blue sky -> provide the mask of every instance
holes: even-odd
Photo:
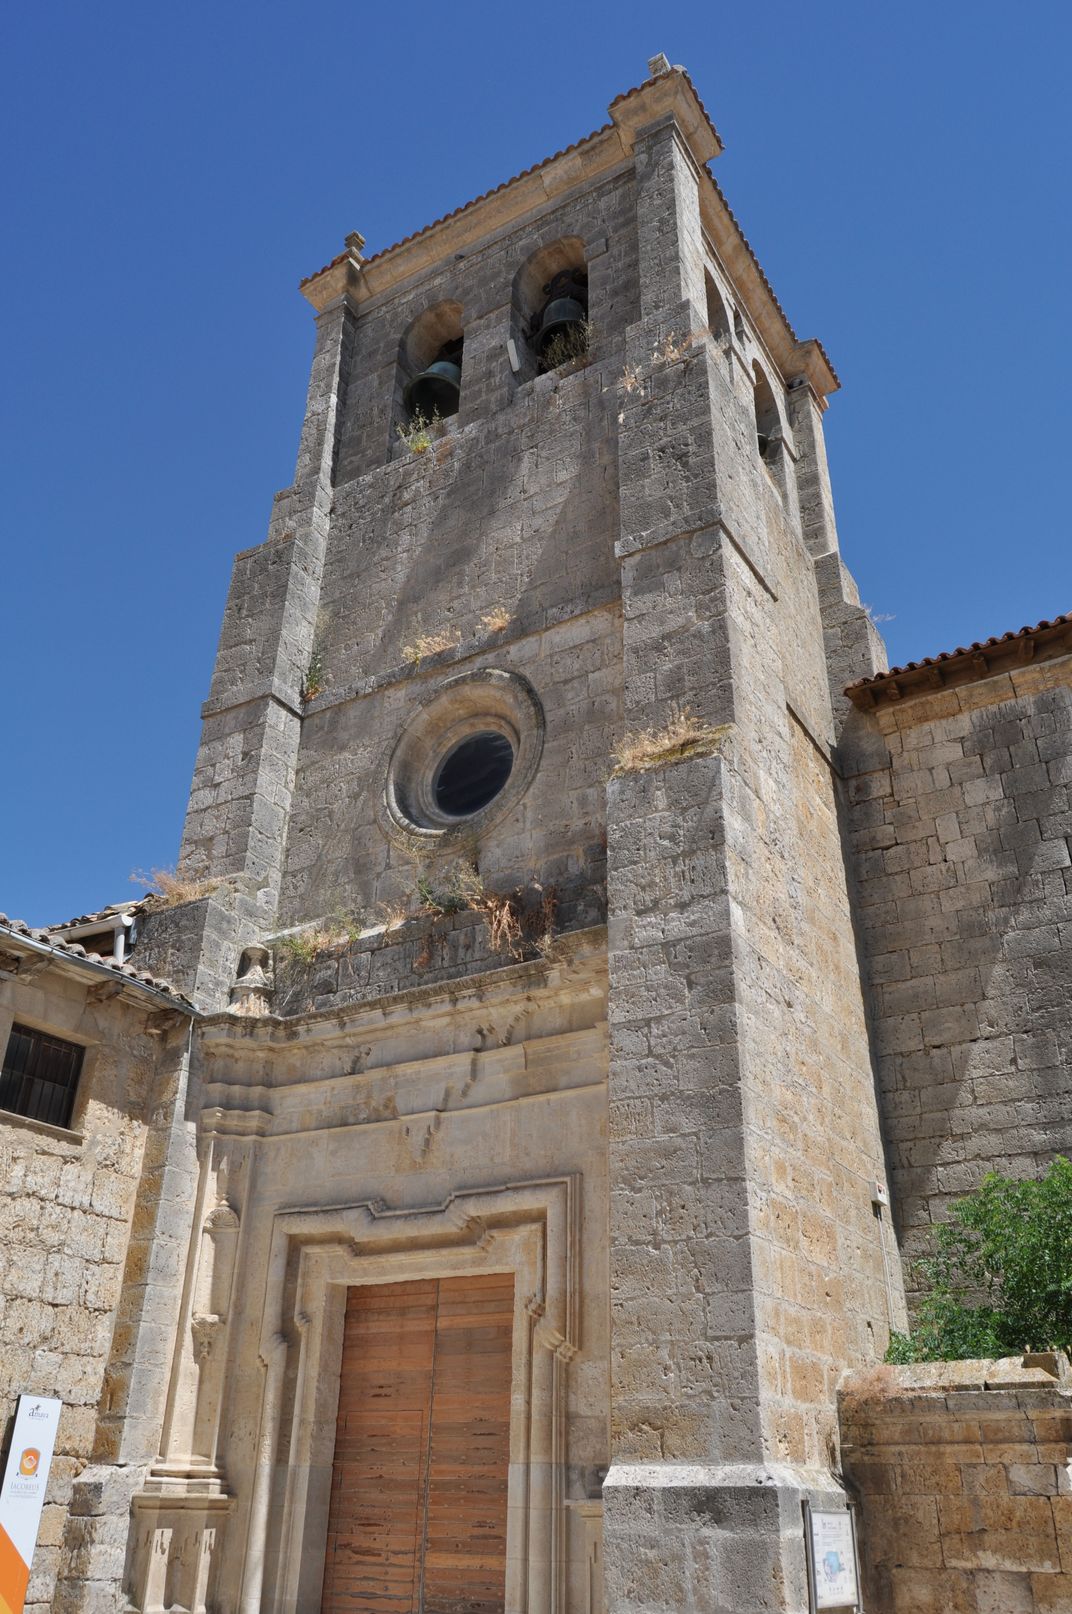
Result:
[[[1072,608],[1064,500],[1069,434],[1069,147],[1066,75],[1072,36],[1067,5],[786,3],[747,7],[601,5],[569,9],[317,4],[43,4],[12,14],[1,120],[6,176],[0,435],[4,456],[7,783],[0,812],[0,909],[40,924],[129,896],[131,869],[174,863],[233,552],[263,540],[272,492],[290,483],[314,333],[296,282],[335,254],[355,227],[374,252],[601,124],[614,95],[642,79],[655,51],[687,66],[727,146],[715,171],[800,336],[820,335],[843,381],[826,420],[843,551],[898,663]]]

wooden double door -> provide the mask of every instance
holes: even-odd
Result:
[[[513,1276],[499,1274],[355,1287],[348,1291],[321,1614],[502,1614],[505,1598],[507,1499],[513,1315]]]

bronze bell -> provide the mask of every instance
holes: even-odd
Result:
[[[536,341],[539,352],[542,356],[554,337],[584,323],[587,317],[585,309],[581,303],[571,298],[559,298],[550,301],[544,309],[540,328],[537,334]]]
[[[555,337],[583,325],[587,320],[587,277],[583,271],[565,270],[557,273],[544,288],[547,299],[531,338],[537,352],[542,358]]]
[[[431,363],[406,386],[404,393],[404,404],[411,418],[420,415],[425,421],[455,415],[459,409],[461,373],[464,339],[460,337],[444,343]]]
[[[411,417],[422,416],[427,422],[437,416],[443,418],[457,413],[459,407],[461,372],[461,366],[452,360],[438,358],[408,384],[404,393],[404,404]]]

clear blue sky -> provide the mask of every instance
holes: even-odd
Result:
[[[600,125],[615,94],[641,80],[655,51],[688,68],[727,146],[715,171],[800,336],[820,335],[844,382],[826,417],[843,549],[899,663],[1070,608],[1066,502],[1070,434],[1068,4],[770,2],[762,6],[585,4],[582,8],[337,4],[44,3],[11,14],[1,121],[6,172],[2,394],[6,784],[0,826],[0,909],[40,924],[129,896],[131,869],[174,863],[233,552],[263,541],[271,496],[292,474],[314,330],[296,285],[359,228],[373,252]]]

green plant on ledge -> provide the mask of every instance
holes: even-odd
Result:
[[[442,884],[436,885],[428,873],[422,871],[416,878],[416,892],[421,908],[427,912],[436,915],[453,915],[471,907],[475,898],[483,894],[483,884],[476,870],[468,866],[460,866],[451,870]]]
[[[1072,1163],[1059,1155],[1039,1180],[1018,1181],[991,1172],[971,1194],[953,1203],[948,1220],[936,1228],[934,1254],[916,1263],[925,1290],[910,1334],[893,1333],[885,1360],[893,1363],[994,1357],[1072,1347]]]
[[[360,937],[363,927],[362,917],[356,910],[339,907],[334,909],[330,916],[319,924],[308,929],[281,937],[274,944],[277,952],[281,957],[305,966],[311,965],[322,955],[352,944]]]
[[[423,911],[438,916],[470,911],[479,915],[485,924],[491,949],[519,961],[533,950],[547,959],[554,954],[556,943],[557,892],[554,886],[545,887],[533,877],[526,885],[505,893],[488,890],[475,864],[460,864],[449,872],[442,884],[436,885],[426,873],[418,874],[416,891]]]
[[[413,453],[419,455],[426,453],[442,433],[442,421],[437,411],[429,418],[417,410],[407,422],[398,424],[396,430],[398,438]]]

